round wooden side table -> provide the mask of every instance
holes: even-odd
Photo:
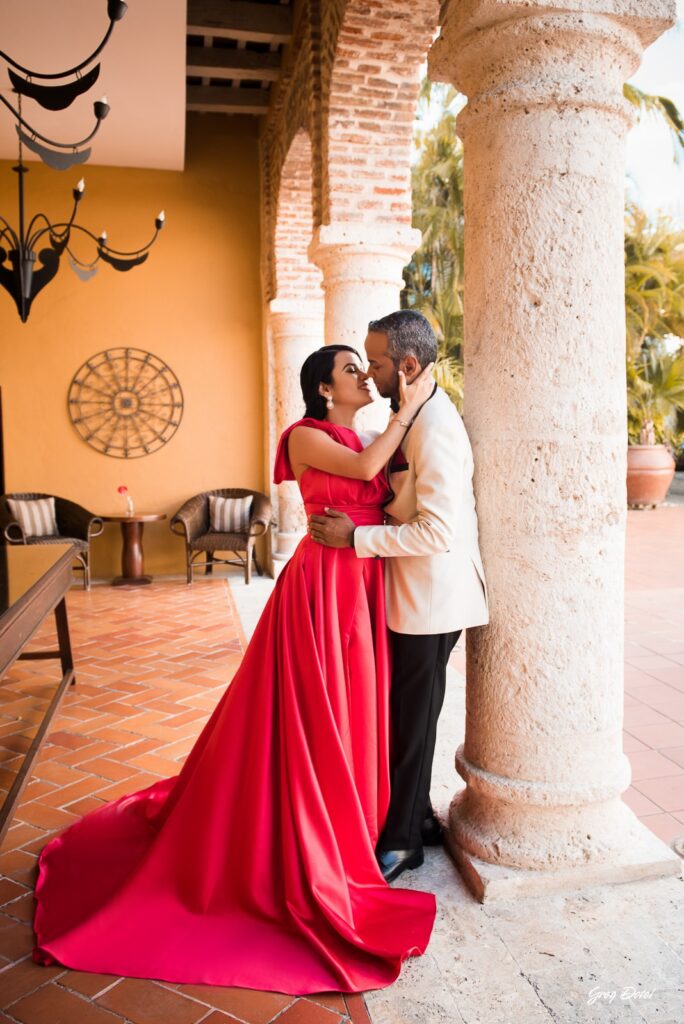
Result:
[[[160,514],[136,515],[129,516],[125,515],[101,516],[104,522],[117,522],[121,523],[122,543],[122,556],[121,560],[122,574],[112,581],[112,586],[129,585],[144,585],[152,583],[152,577],[144,574],[144,563],[142,542],[144,522],[158,521],[166,519],[166,513]]]

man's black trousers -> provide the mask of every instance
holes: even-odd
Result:
[[[386,823],[378,844],[379,851],[416,849],[422,846],[421,833],[422,822],[431,814],[430,787],[438,718],[444,701],[448,658],[460,635],[460,631],[430,635],[413,635],[390,632],[393,660],[390,701],[392,729],[391,758],[391,799]]]

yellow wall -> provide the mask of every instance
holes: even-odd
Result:
[[[124,505],[116,490],[119,484],[127,484],[138,512],[166,512],[169,518],[186,498],[205,489],[230,485],[264,490],[257,132],[255,119],[190,114],[188,128],[186,169],[184,173],[85,166],[86,193],[78,219],[97,234],[105,228],[112,246],[126,251],[148,240],[156,213],[164,207],[168,221],[146,264],[122,274],[102,262],[94,279],[81,283],[63,257],[59,273],[35,301],[27,324],[21,323],[10,295],[0,290],[0,383],[2,387],[6,491],[52,492],[75,500],[98,514],[121,513]],[[73,375],[86,359],[103,349],[126,346],[148,350],[170,365],[181,383],[185,405],[181,425],[167,446],[146,457],[126,460],[108,457],[95,451],[78,435],[67,414],[67,393]],[[56,221],[69,214],[71,191],[82,170],[59,172],[32,162],[26,179],[28,211],[44,211]],[[168,521],[145,526],[146,570],[159,575],[184,571],[183,542],[170,532]],[[118,573],[120,543],[118,526],[111,523],[94,543],[94,576],[105,577]],[[16,227],[16,179],[9,162],[0,162],[0,212]],[[83,258],[90,251],[80,238],[73,246]]]

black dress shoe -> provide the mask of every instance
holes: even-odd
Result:
[[[428,846],[437,846],[442,844],[443,840],[443,832],[441,824],[434,814],[432,814],[424,820],[421,830],[421,836],[423,845]]]
[[[421,866],[425,862],[422,847],[417,849],[383,851],[377,852],[377,859],[383,876],[387,882],[392,882],[406,870],[414,869]]]

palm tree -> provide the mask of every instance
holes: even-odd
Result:
[[[450,86],[434,85],[425,80],[421,89],[415,140],[417,153],[412,172],[414,225],[422,231],[422,243],[404,272],[405,284],[401,304],[422,311],[433,325],[439,344],[436,375],[460,409],[463,395],[463,274],[464,260],[463,147],[456,133],[456,113],[466,100]],[[625,252],[627,342],[630,361],[637,359],[643,348],[671,335],[684,337],[684,234],[662,219],[651,225],[642,211],[632,204],[626,213]],[[639,116],[658,115],[672,132],[676,155],[684,154],[684,121],[676,106],[667,97],[653,96],[627,84],[623,94],[636,107]],[[640,363],[629,371],[632,389],[652,384]],[[427,128],[423,126],[435,102],[440,110],[439,118]],[[631,399],[633,405],[640,400],[638,396]]]
[[[684,438],[684,346],[674,355],[666,349],[671,339],[684,336],[684,230],[676,230],[666,217],[650,222],[642,210],[631,204],[627,209],[625,239],[625,300],[626,304],[628,432],[630,443],[663,443],[671,446],[677,456]]]
[[[462,345],[463,341],[463,149],[456,133],[454,108],[462,98],[450,87],[434,87],[429,91],[424,83],[421,96],[422,111],[428,111],[432,100],[438,94],[442,111],[437,122],[425,131],[418,129],[416,139],[419,155],[412,169],[414,225],[422,231],[422,242],[404,273],[405,282],[403,305],[422,311],[431,323],[438,339],[438,360],[435,371],[438,380],[458,407],[462,408],[463,390]]]
[[[684,337],[684,230],[676,230],[667,218],[661,218],[651,223],[644,212],[631,203],[626,212],[625,245],[625,284],[627,339],[627,353],[630,360],[638,358],[643,346],[670,336]]]
[[[636,108],[638,121],[644,116],[655,115],[669,130],[672,138],[675,160],[680,160],[684,151],[684,121],[676,105],[668,98],[647,93],[626,82],[623,88],[623,96]]]
[[[628,429],[630,443],[644,443],[643,431],[651,427],[654,436],[651,441],[668,444],[675,450],[682,446],[682,435],[679,418],[684,411],[684,345],[675,353],[664,352],[661,345],[654,344],[642,351],[636,360],[628,362],[627,372],[628,386]]]

